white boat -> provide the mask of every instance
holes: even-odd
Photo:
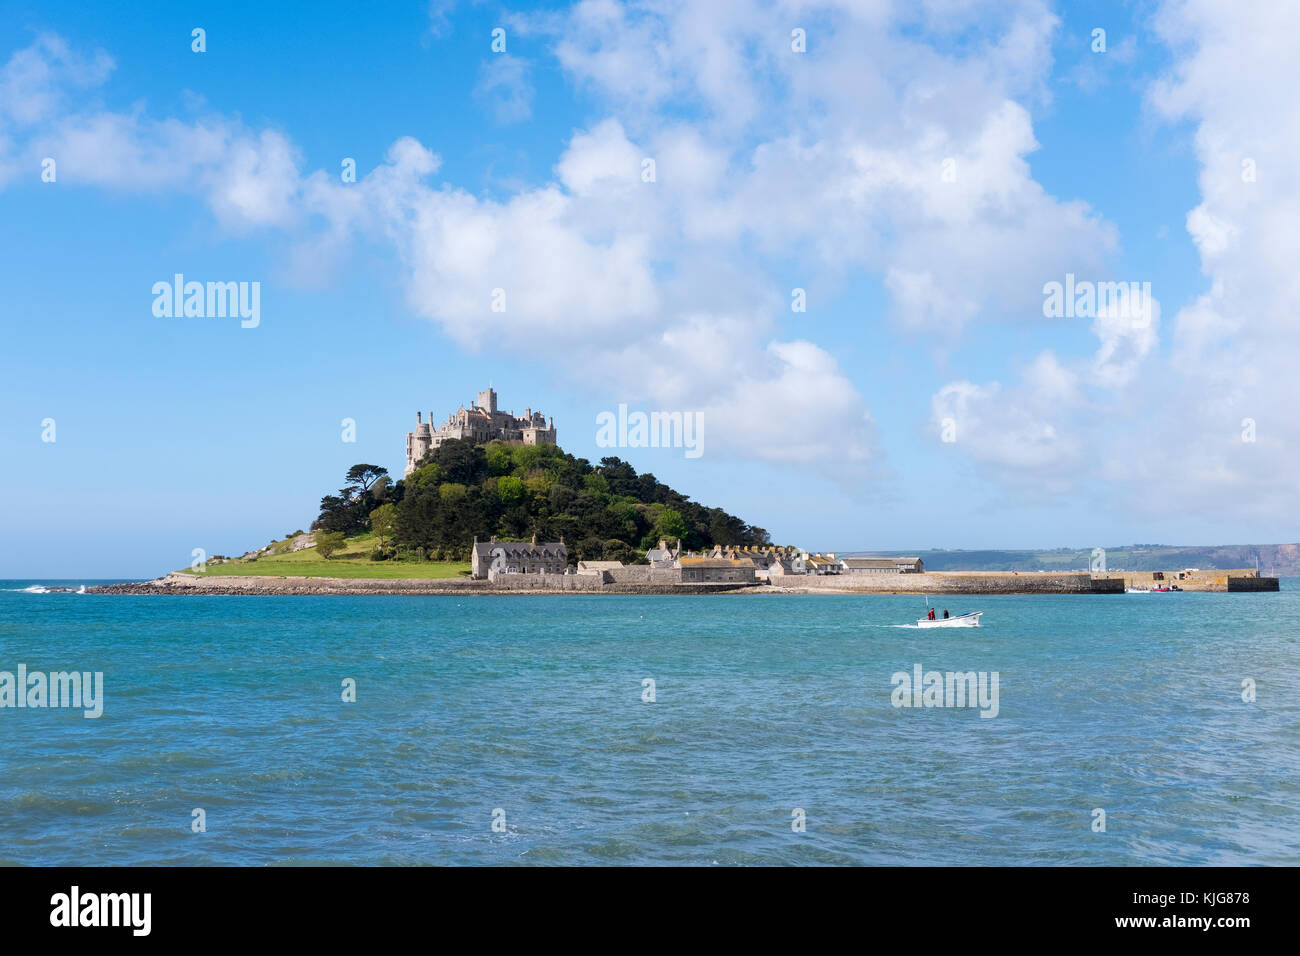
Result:
[[[1145,588],[1129,587],[1131,588],[1126,588],[1125,593],[1151,593],[1150,588]]]
[[[983,612],[969,612],[964,614],[946,618],[937,617],[933,620],[924,618],[917,621],[917,626],[922,628],[943,627],[975,627],[980,626],[979,620]]]

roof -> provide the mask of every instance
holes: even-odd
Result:
[[[614,560],[608,561],[602,560],[600,561],[581,561],[577,564],[580,569],[595,570],[614,570],[624,568],[623,562]]]
[[[549,542],[534,544],[527,542],[495,541],[481,542],[475,542],[474,549],[481,558],[490,558],[494,548],[502,548],[507,558],[523,556],[550,557],[567,556],[567,548],[563,542]]]
[[[679,559],[682,568],[716,569],[733,569],[737,568],[752,569],[754,564],[747,560],[735,560],[724,558],[702,557],[683,557]]]
[[[914,564],[920,561],[920,557],[847,557],[842,559],[845,566],[851,568],[892,568],[902,564]]]

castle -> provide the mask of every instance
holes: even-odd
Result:
[[[421,413],[417,411],[417,428],[406,435],[406,460],[405,475],[411,475],[425,454],[450,439],[468,439],[480,444],[494,439],[532,444],[556,444],[556,431],[553,418],[548,421],[541,413],[528,408],[523,418],[517,417],[511,412],[498,411],[497,393],[490,387],[478,393],[475,403],[468,409],[462,406],[435,430],[432,425],[434,415],[430,411],[428,423],[422,421]]]

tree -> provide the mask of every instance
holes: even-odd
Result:
[[[369,516],[371,529],[379,538],[379,546],[382,550],[386,545],[386,541],[392,538],[395,530],[397,510],[393,504],[384,504],[372,511]]]
[[[369,513],[389,497],[389,481],[386,469],[381,466],[366,464],[356,464],[349,469],[345,478],[346,483],[337,496],[324,496],[321,500],[320,514],[312,528],[330,532],[340,532],[346,535],[354,535],[367,530]]]
[[[349,469],[345,478],[346,484],[345,488],[355,488],[357,493],[364,493],[370,490],[372,484],[378,479],[387,475],[389,471],[381,466],[370,464],[356,464]]]
[[[665,508],[660,513],[656,522],[656,531],[659,537],[667,539],[680,539],[688,533],[689,529],[682,515],[674,509]]]
[[[488,448],[486,454],[488,470],[491,475],[498,476],[507,475],[513,470],[514,464],[510,449],[506,446],[499,443],[493,443]]]
[[[344,546],[344,535],[340,532],[318,532],[315,539],[317,552],[323,558],[327,560]]]
[[[508,506],[517,504],[524,499],[525,487],[524,483],[520,478],[513,476],[505,476],[497,480],[497,494],[501,501]]]

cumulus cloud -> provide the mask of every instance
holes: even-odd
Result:
[[[1300,144],[1300,118],[1290,100],[1300,69],[1284,47],[1300,27],[1300,10],[1277,8],[1267,17],[1250,17],[1212,2],[1173,0],[1162,5],[1155,18],[1156,34],[1175,54],[1169,71],[1152,81],[1146,97],[1156,120],[1192,124],[1201,202],[1186,213],[1186,228],[1199,253],[1206,280],[1205,291],[1177,310],[1162,332],[1160,301],[1153,301],[1150,317],[1134,317],[1113,309],[1100,311],[1091,324],[1098,345],[1092,358],[1059,363],[1077,384],[1062,394],[1054,375],[1026,374],[1009,386],[955,382],[935,394],[933,416],[952,415],[959,421],[959,448],[1007,485],[1032,476],[1041,484],[1074,494],[1104,484],[1120,492],[1121,507],[1138,511],[1167,508],[1170,501],[1223,516],[1254,517],[1284,512],[1295,504],[1300,422],[1282,411],[1300,403],[1300,386],[1292,370],[1300,360],[1293,305],[1300,290],[1295,223],[1300,215],[1300,186],[1288,172]]]
[[[646,5],[584,0],[567,9],[515,18],[516,27],[548,40],[564,74],[602,106],[556,157],[553,179],[493,200],[435,180],[437,155],[415,140],[398,140],[381,165],[347,186],[322,171],[305,174],[291,139],[275,130],[252,130],[236,119],[154,120],[140,111],[70,110],[47,97],[43,125],[15,148],[55,150],[67,160],[68,180],[121,189],[177,189],[200,194],[227,229],[285,229],[302,266],[358,237],[386,241],[398,252],[410,306],[471,350],[487,343],[579,371],[614,401],[639,396],[664,407],[711,409],[734,425],[734,437],[718,436],[738,455],[803,463],[833,454],[828,469],[844,476],[843,460],[865,466],[879,456],[868,403],[812,328],[792,342],[778,328],[790,292],[773,277],[786,268],[833,283],[856,271],[879,277],[890,295],[890,315],[900,327],[950,340],[979,321],[1036,317],[1043,277],[1101,268],[1117,244],[1115,229],[1081,201],[1052,196],[1033,179],[1026,157],[1037,148],[1028,104],[1045,101],[1056,18],[1041,0],[765,4],[752,0]],[[1133,330],[1103,324],[1101,355],[1091,370],[1039,371],[1036,389],[1064,388],[1064,377],[1115,382],[1131,377],[1153,345]],[[505,110],[502,120],[526,117],[531,95],[524,63],[495,56],[480,81],[479,93]],[[1071,442],[1046,431],[1034,402],[1009,428],[1036,449],[1025,458],[1039,468],[1078,454]],[[973,387],[948,397],[992,424],[995,398]],[[807,53],[790,48],[793,25],[807,31]],[[807,436],[810,415],[833,441]],[[54,70],[69,71],[47,50],[37,52]],[[742,414],[759,403],[774,414]]]

